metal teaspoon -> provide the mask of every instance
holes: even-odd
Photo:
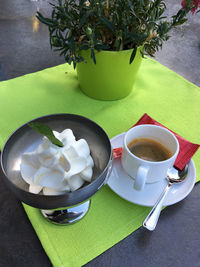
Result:
[[[173,167],[168,171],[167,176],[168,184],[163,192],[160,196],[159,198],[148,215],[147,216],[143,223],[143,227],[147,228],[148,230],[153,231],[155,228],[157,224],[161,210],[162,210],[163,202],[170,188],[174,183],[178,183],[183,181],[186,177],[188,172],[188,163],[181,172]]]

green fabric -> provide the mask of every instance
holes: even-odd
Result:
[[[199,111],[200,95],[200,89],[152,59],[145,59],[142,63],[134,89],[128,97],[117,101],[100,101],[88,98],[79,90],[76,74],[71,67],[66,64],[0,83],[0,144],[1,148],[8,137],[17,127],[35,117],[54,113],[71,113],[80,114],[93,120],[102,126],[111,138],[127,129],[135,123],[145,112],[158,121],[187,139],[195,143],[199,143],[200,137]],[[24,205],[25,210],[46,252],[54,266],[80,266],[91,260],[101,253],[121,240],[141,226],[143,219],[151,209],[133,204],[121,199],[106,186],[92,197],[92,205],[86,217],[76,224],[64,227],[59,227],[45,221],[37,209]],[[199,162],[200,158],[200,151],[193,156],[197,171],[197,180],[199,180],[200,170]]]

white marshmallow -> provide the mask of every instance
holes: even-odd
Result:
[[[42,143],[38,147],[35,152],[23,154],[20,167],[22,177],[29,185],[29,191],[36,194],[43,190],[43,194],[48,195],[53,195],[62,194],[63,192],[76,190],[84,184],[84,180],[90,182],[92,178],[92,167],[94,166],[94,162],[91,156],[89,147],[85,139],[76,140],[71,129],[66,129],[60,133],[56,131],[53,131],[56,138],[57,138],[63,143],[64,147],[59,147],[51,143],[47,137],[43,137]]]
[[[67,180],[65,178],[62,183],[60,185],[56,190],[64,191],[68,191],[66,192],[70,191],[70,187]]]
[[[54,148],[56,147],[51,146],[44,150],[42,146],[39,146],[37,153],[38,153],[38,158],[42,166],[46,167],[47,168],[51,168],[57,164],[59,164],[58,163],[60,156],[60,152],[59,148]]]
[[[94,167],[94,162],[91,156],[89,155],[87,159],[87,167],[90,167],[88,166],[93,167]]]
[[[35,173],[39,167],[40,166],[37,155],[35,152],[30,152],[32,153],[27,153],[22,155],[20,167],[22,177],[28,184],[32,184],[33,182],[33,177]]]
[[[80,174],[81,178],[88,182],[91,182],[93,172],[91,167],[89,166],[90,167],[86,167]]]
[[[60,186],[63,181],[65,176],[65,172],[64,171],[61,167],[57,166],[56,168],[51,168],[53,169],[42,167],[40,167],[38,171],[35,174],[33,180],[33,182],[39,185],[56,189],[60,189]]]
[[[59,165],[62,167],[64,171],[68,172],[69,171],[71,166],[69,161],[68,160],[65,156],[62,155],[64,154],[61,154],[59,160]]]
[[[52,145],[52,144],[49,139],[45,136],[44,136],[42,140],[42,144],[41,144],[44,150],[45,149],[46,149]]]
[[[74,137],[73,133],[71,129],[66,129],[60,133],[56,131],[53,131],[54,134],[56,138],[60,140],[63,144],[65,148],[68,148],[70,145],[71,144],[74,142],[75,142],[75,135]]]
[[[71,144],[71,147],[75,148],[74,149],[80,157],[85,157],[87,158],[90,154],[90,150],[88,145],[85,139],[82,139],[78,140],[78,141]]]
[[[68,181],[71,191],[74,191],[78,189],[84,184],[84,180],[78,175],[75,175],[71,177],[70,178]]]
[[[69,170],[66,174],[68,178],[74,175],[79,173],[86,168],[87,163],[87,159],[83,157],[81,157],[69,158],[67,154],[65,153],[63,153],[63,157],[64,157],[66,161],[68,161],[70,166]]]
[[[68,149],[64,149],[62,153],[65,153],[63,154],[67,155],[67,157],[71,159],[79,157],[79,155],[77,151],[74,147],[70,146]]]
[[[59,195],[64,193],[65,191],[63,191],[57,190],[51,188],[43,187],[43,194],[46,195]],[[70,191],[70,187],[68,186],[69,187],[68,190],[65,190],[68,191]]]
[[[39,185],[35,184],[30,184],[29,187],[29,192],[36,194],[37,194],[41,191],[43,187]]]
[[[63,143],[65,147],[69,147],[72,143],[76,141],[72,131],[71,129],[66,129],[60,133],[60,137],[62,141],[62,143]]]

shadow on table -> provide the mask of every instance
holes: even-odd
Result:
[[[3,81],[4,79],[3,71],[2,66],[0,63],[0,81]]]
[[[185,201],[185,199],[174,205],[172,205],[168,207],[162,211],[157,225],[156,227],[158,229],[162,227],[162,224],[166,223],[170,224],[177,213],[184,205]],[[142,248],[147,246],[148,244],[152,242],[151,238],[155,238],[155,235],[157,235],[156,229],[154,231],[150,231],[143,227],[141,227],[141,228],[137,235],[136,236],[136,240],[138,247]],[[159,225],[160,223],[160,227]],[[159,230],[158,232],[160,232]]]

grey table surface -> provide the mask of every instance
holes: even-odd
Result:
[[[162,211],[156,230],[151,233],[142,227],[108,250],[87,264],[86,266],[161,266],[173,266],[177,267],[182,266],[200,266],[200,184],[196,184],[192,192],[187,198],[173,206],[168,207]],[[5,80],[9,79],[37,71],[63,63],[65,61],[55,53],[51,51],[49,45],[47,27],[38,23],[34,16],[37,9],[47,14],[49,13],[49,6],[46,0],[33,1],[27,0],[0,0],[0,80]],[[42,247],[39,240],[32,227],[20,203],[8,190],[0,178],[0,266],[52,266]],[[200,16],[190,16],[189,22],[183,27],[173,30],[171,39],[166,43],[161,51],[157,53],[156,58],[159,62],[178,73],[190,81],[199,86],[200,82]],[[181,1],[177,0],[173,1],[167,0],[168,14],[178,9]]]

